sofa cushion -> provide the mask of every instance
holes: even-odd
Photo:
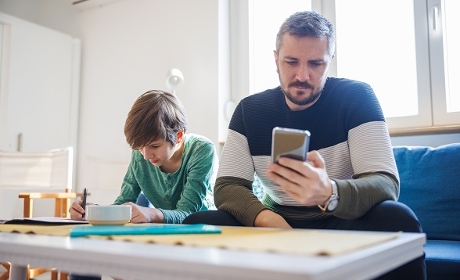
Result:
[[[428,240],[425,246],[427,278],[430,279],[460,279],[460,242],[456,241],[434,240]]]
[[[423,230],[427,235],[427,239],[448,240],[455,240],[460,241],[460,223],[458,219],[460,213],[460,143],[455,143],[437,147],[437,148],[413,146],[394,146],[393,150],[400,177],[400,194],[399,201],[405,204],[411,208],[420,220]]]

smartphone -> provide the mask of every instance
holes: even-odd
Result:
[[[307,130],[301,130],[288,128],[274,127],[272,133],[272,162],[277,163],[280,157],[287,157],[292,158],[297,160],[306,161],[306,155],[308,151],[309,147],[310,137],[310,132]]]

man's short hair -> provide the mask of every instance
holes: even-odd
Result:
[[[283,36],[287,33],[292,36],[301,37],[312,37],[321,38],[326,37],[328,41],[328,47],[329,55],[333,56],[335,49],[335,34],[334,29],[331,23],[322,15],[314,11],[303,11],[301,12],[297,12],[293,14],[284,21],[279,30],[277,34],[276,41],[276,50],[278,53],[282,45]]]

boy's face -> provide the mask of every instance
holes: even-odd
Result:
[[[140,149],[141,154],[143,155],[145,160],[147,160],[152,164],[159,167],[163,166],[174,154],[176,150],[174,145],[167,141],[163,139],[154,141],[148,145]]]

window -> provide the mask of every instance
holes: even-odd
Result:
[[[247,61],[235,59],[244,66],[247,62],[247,72],[241,72],[236,76],[247,74],[249,78],[244,91],[241,83],[238,84],[239,92],[232,94],[238,98],[279,85],[273,54],[276,33],[283,20],[294,11],[313,9],[325,15],[332,22],[336,29],[337,40],[336,57],[329,75],[360,80],[371,85],[379,99],[391,132],[405,131],[460,130],[460,80],[457,76],[460,71],[460,55],[457,51],[460,47],[460,34],[454,28],[460,24],[460,18],[455,16],[460,10],[460,0],[401,0],[371,1],[365,0],[329,1],[311,0],[296,1],[274,0],[270,1],[256,0],[247,0],[246,14],[248,18],[248,38],[234,37],[247,51]],[[237,78],[232,83],[243,80]]]
[[[460,92],[458,79],[451,79],[458,72],[460,60],[456,52],[448,51],[454,49],[460,36],[452,28],[460,23],[460,19],[454,16],[455,12],[460,10],[459,2],[455,0],[418,1],[404,0],[370,1],[362,0],[349,0],[345,1],[335,1],[335,23],[337,31],[337,76],[354,78],[369,83],[374,89],[380,101],[390,129],[431,127],[460,124]]]
[[[336,46],[337,76],[363,81],[371,85],[379,99],[383,110],[386,117],[402,117],[418,115],[417,96],[417,72],[414,24],[413,5],[412,1],[389,0],[384,2],[360,0],[348,0],[346,1],[336,1],[336,16],[335,21],[337,41]],[[425,78],[423,88],[429,88],[429,82]]]
[[[445,38],[443,43],[445,47],[444,52],[445,56],[444,63],[446,64],[445,71],[447,73],[446,77],[447,93],[447,113],[460,112],[460,81],[457,76],[460,72],[460,54],[458,51],[460,48],[460,36],[458,31],[454,28],[460,24],[460,19],[457,17],[456,12],[460,11],[460,1],[448,0],[450,1],[444,1],[444,22]],[[436,9],[432,12],[436,12]]]

